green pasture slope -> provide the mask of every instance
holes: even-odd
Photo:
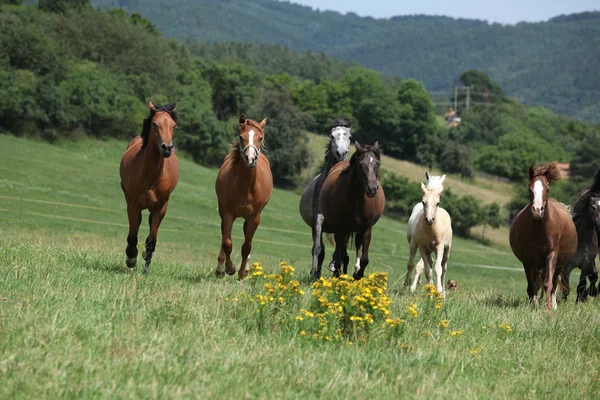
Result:
[[[286,327],[262,332],[251,328],[253,316],[238,312],[224,299],[250,287],[247,283],[238,284],[233,276],[218,281],[214,276],[220,233],[214,188],[215,169],[203,168],[182,157],[181,178],[161,229],[150,275],[126,273],[124,265],[127,227],[125,204],[119,184],[118,163],[126,143],[116,141],[100,142],[89,139],[54,146],[0,134],[0,380],[0,398],[112,397],[135,398],[275,398],[343,398],[376,397],[525,398],[587,398],[599,393],[600,321],[596,300],[576,307],[572,298],[553,313],[525,305],[525,275],[509,251],[455,238],[449,265],[448,277],[459,281],[460,291],[449,293],[442,318],[449,319],[450,329],[464,330],[463,335],[451,336],[434,324],[430,327],[408,321],[402,341],[410,350],[376,341],[358,346],[312,343]],[[310,232],[297,213],[299,194],[275,189],[255,238],[252,256],[269,271],[276,271],[282,259],[295,266],[309,302]],[[413,297],[402,289],[407,253],[404,224],[383,217],[374,230],[369,271],[389,272],[392,311],[399,316]],[[234,230],[234,260],[240,260],[241,222]],[[497,326],[507,322],[514,330],[507,336]],[[139,244],[147,234],[146,213]]]

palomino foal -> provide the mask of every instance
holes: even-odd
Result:
[[[529,171],[529,192],[530,204],[523,208],[516,216],[510,230],[510,245],[514,254],[523,264],[528,282],[527,291],[531,304],[535,303],[539,288],[538,284],[541,274],[546,297],[546,308],[551,309],[557,309],[556,292],[559,277],[565,264],[570,261],[577,249],[578,240],[577,232],[567,207],[547,196],[551,185],[560,178],[560,171],[555,162],[547,165],[539,166],[532,166]]]
[[[166,213],[170,195],[177,185],[179,177],[179,165],[172,142],[173,130],[178,121],[175,103],[162,106],[154,106],[150,100],[149,104],[150,114],[144,121],[141,135],[131,140],[121,160],[120,168],[121,186],[127,202],[127,209],[129,224],[129,233],[127,237],[126,260],[127,266],[131,269],[135,268],[138,252],[137,247],[139,227],[142,219],[141,211],[147,208],[150,212],[149,222],[150,230],[143,255],[146,263],[144,273],[148,272],[152,257],[155,250],[158,229]]]
[[[218,208],[221,219],[221,226],[222,238],[216,273],[216,277],[222,277],[225,272],[231,276],[237,271],[230,258],[232,250],[232,226],[235,220],[240,217],[245,219],[243,227],[245,241],[242,247],[242,259],[237,277],[240,281],[248,274],[248,265],[252,244],[252,240],[260,222],[261,212],[270,199],[273,187],[273,180],[269,162],[261,150],[264,144],[264,128],[268,118],[263,119],[260,123],[247,119],[241,114],[239,121],[239,140],[233,145],[233,149],[226,157],[217,177],[215,188],[218,199]]]
[[[440,176],[431,176],[426,171],[425,176],[428,185],[421,184],[423,195],[422,202],[414,206],[408,222],[407,237],[409,244],[410,251],[405,282],[405,286],[409,286],[411,282],[411,277],[414,266],[414,259],[418,247],[421,259],[417,265],[415,278],[410,287],[411,291],[415,290],[421,274],[424,270],[428,283],[433,283],[431,274],[432,260],[432,254],[435,253],[436,257],[435,268],[437,283],[436,287],[438,292],[444,295],[444,285],[448,259],[452,243],[452,236],[451,219],[448,213],[439,206],[443,185],[446,175]]]

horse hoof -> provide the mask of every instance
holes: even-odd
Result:
[[[329,263],[328,270],[331,272],[335,272],[335,266],[332,262],[330,265]]]
[[[221,278],[225,275],[224,271],[221,271],[217,269],[216,271],[215,269],[215,274],[217,278]]]
[[[131,270],[135,269],[137,260],[134,257],[133,259],[127,258],[126,261],[127,268]]]

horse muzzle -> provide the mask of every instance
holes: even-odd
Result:
[[[165,158],[169,158],[172,154],[173,153],[174,145],[167,145],[163,143],[160,148],[161,155]]]
[[[544,207],[538,207],[532,206],[531,210],[532,214],[532,217],[535,219],[542,219],[544,215]]]
[[[366,193],[367,197],[372,198],[374,198],[377,194],[379,188],[378,185],[374,184],[369,184],[368,186],[367,184]]]

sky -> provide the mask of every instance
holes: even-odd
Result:
[[[587,11],[600,10],[600,0],[498,0],[494,1],[468,0],[443,1],[437,0],[347,0],[291,0],[290,2],[309,6],[323,10],[331,10],[343,13],[351,11],[361,16],[370,16],[378,18],[385,18],[400,15],[422,14],[431,15],[444,15],[459,18],[479,19],[506,24],[513,24],[524,21],[533,22],[544,21],[561,14],[569,14]]]

